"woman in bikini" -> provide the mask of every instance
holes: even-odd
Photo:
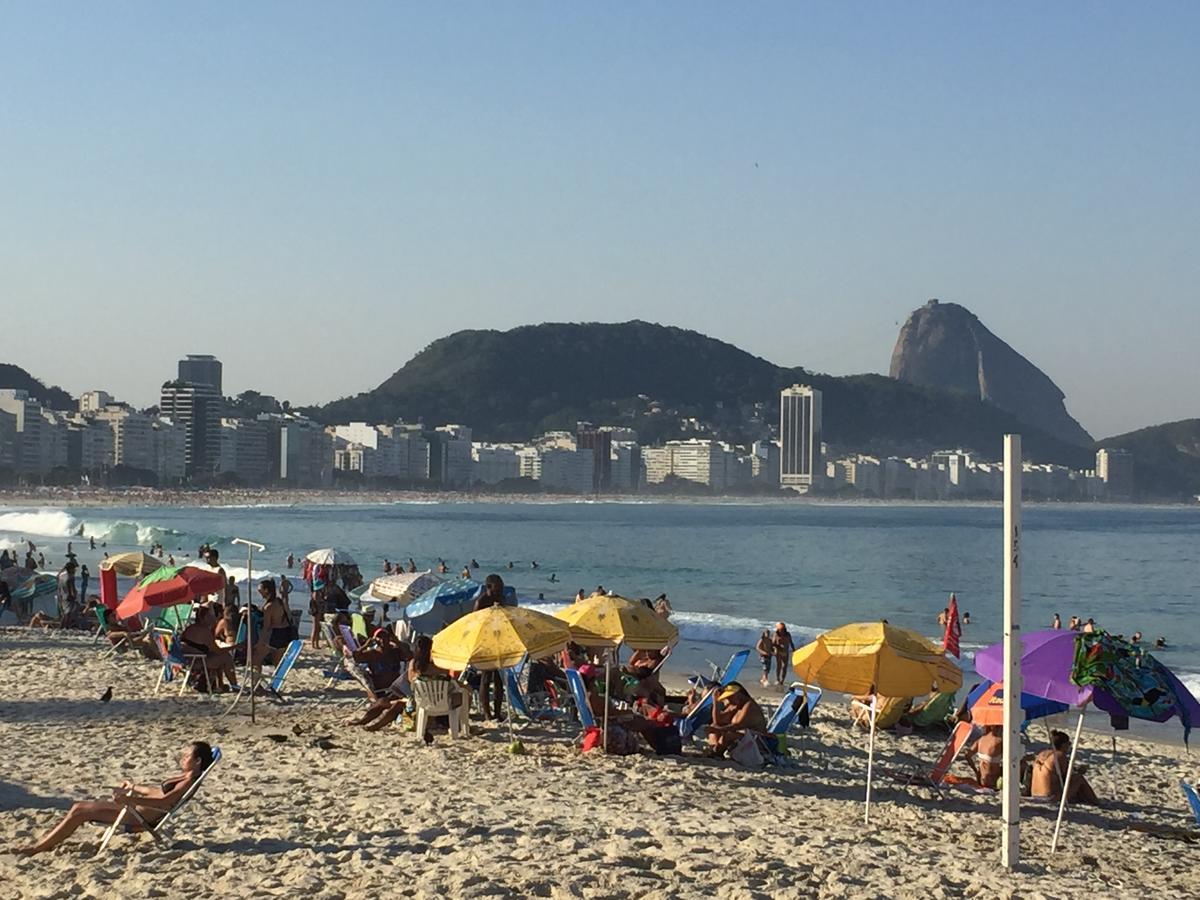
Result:
[[[124,780],[109,800],[75,802],[70,809],[65,818],[37,843],[15,850],[16,854],[30,856],[57,848],[84,823],[112,824],[126,807],[131,807],[150,825],[156,824],[175,807],[204,771],[213,763],[213,749],[206,742],[194,742],[183,749],[180,759],[181,772],[155,787],[139,786]]]
[[[290,618],[288,609],[276,591],[273,579],[265,579],[259,583],[258,590],[263,602],[262,610],[263,618],[261,629],[254,651],[254,659],[256,666],[261,665],[264,661],[272,665],[278,664],[295,634]]]

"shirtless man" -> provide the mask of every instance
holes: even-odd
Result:
[[[761,707],[738,682],[733,682],[719,691],[712,706],[712,720],[706,731],[710,754],[720,755],[734,746],[748,732],[766,733],[767,721]]]
[[[1035,797],[1047,797],[1057,799],[1061,797],[1062,785],[1068,765],[1071,746],[1069,735],[1061,731],[1053,731],[1051,736],[1053,744],[1052,749],[1043,750],[1034,759],[1033,766],[1031,795]],[[1099,802],[1095,793],[1084,777],[1087,767],[1076,765],[1071,774],[1071,780],[1067,796],[1070,803],[1098,805]]]
[[[180,636],[180,640],[188,651],[204,654],[207,670],[214,678],[214,690],[223,690],[223,679],[231,688],[238,689],[234,657],[230,651],[222,648],[217,644],[215,632],[216,623],[213,608],[207,605],[196,605],[195,610],[195,620],[184,629]]]

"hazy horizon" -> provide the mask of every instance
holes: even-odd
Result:
[[[308,3],[187,6],[119,2],[102,6],[8,5],[0,42],[5,128],[0,135],[0,286],[11,337],[0,357],[74,393],[99,387],[140,406],[150,405],[185,353],[213,353],[224,361],[227,394],[254,388],[302,406],[372,389],[432,340],[463,328],[508,328],[545,321],[650,321],[693,328],[778,364],[837,374],[886,371],[901,322],[931,296],[963,305],[1064,389],[1068,411],[1098,438],[1196,415],[1200,202],[1200,131],[1191,94],[1200,74],[1200,9],[1190,4],[987,7],[763,4],[749,11],[702,3],[623,9],[534,4],[420,9],[365,3],[342,9]]]

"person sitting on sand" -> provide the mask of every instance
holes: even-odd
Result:
[[[1034,759],[1032,777],[1032,797],[1061,798],[1063,781],[1068,766],[1071,747],[1070,737],[1065,733],[1057,730],[1052,732],[1052,748],[1041,751]],[[1098,798],[1084,776],[1087,770],[1087,766],[1075,765],[1072,770],[1067,799],[1069,803],[1098,805]]]
[[[186,651],[202,654],[209,674],[215,680],[210,689],[217,691],[225,690],[224,682],[234,689],[238,687],[234,657],[229,651],[221,648],[216,642],[215,629],[216,624],[212,607],[205,605],[196,605],[194,621],[186,627],[180,635],[180,641],[184,646]]]
[[[741,684],[735,681],[719,691],[714,699],[711,722],[707,731],[708,751],[711,755],[720,756],[730,749],[748,733],[765,734],[767,727],[767,720],[761,707]]]
[[[990,789],[996,789],[997,783],[1003,773],[1003,729],[999,726],[988,726],[981,737],[965,749],[964,755],[974,770],[980,786]]]
[[[75,802],[61,822],[36,843],[16,850],[16,854],[30,856],[56,849],[84,823],[112,824],[126,807],[132,807],[149,825],[157,824],[169,811],[175,807],[200,776],[213,763],[213,750],[208,743],[196,741],[184,748],[180,760],[180,772],[164,781],[161,785],[152,787],[136,785],[124,780],[109,800]]]

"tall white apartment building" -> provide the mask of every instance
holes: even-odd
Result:
[[[541,451],[541,473],[540,482],[548,490],[562,491],[574,493],[590,493],[593,488],[594,458],[592,449],[575,450],[560,448],[549,448]]]
[[[15,433],[15,445],[12,452],[15,473],[22,475],[33,475],[45,473],[50,467],[44,464],[42,453],[42,442],[41,433],[43,420],[41,404],[29,397],[26,391],[18,389],[0,389],[0,410],[8,413],[13,417]]]
[[[472,483],[492,485],[519,477],[520,467],[516,451],[511,445],[501,445],[472,442]]]
[[[825,468],[822,457],[822,396],[820,391],[808,386],[794,385],[781,391],[780,431],[781,451],[780,485],[806,493],[819,483]]]

